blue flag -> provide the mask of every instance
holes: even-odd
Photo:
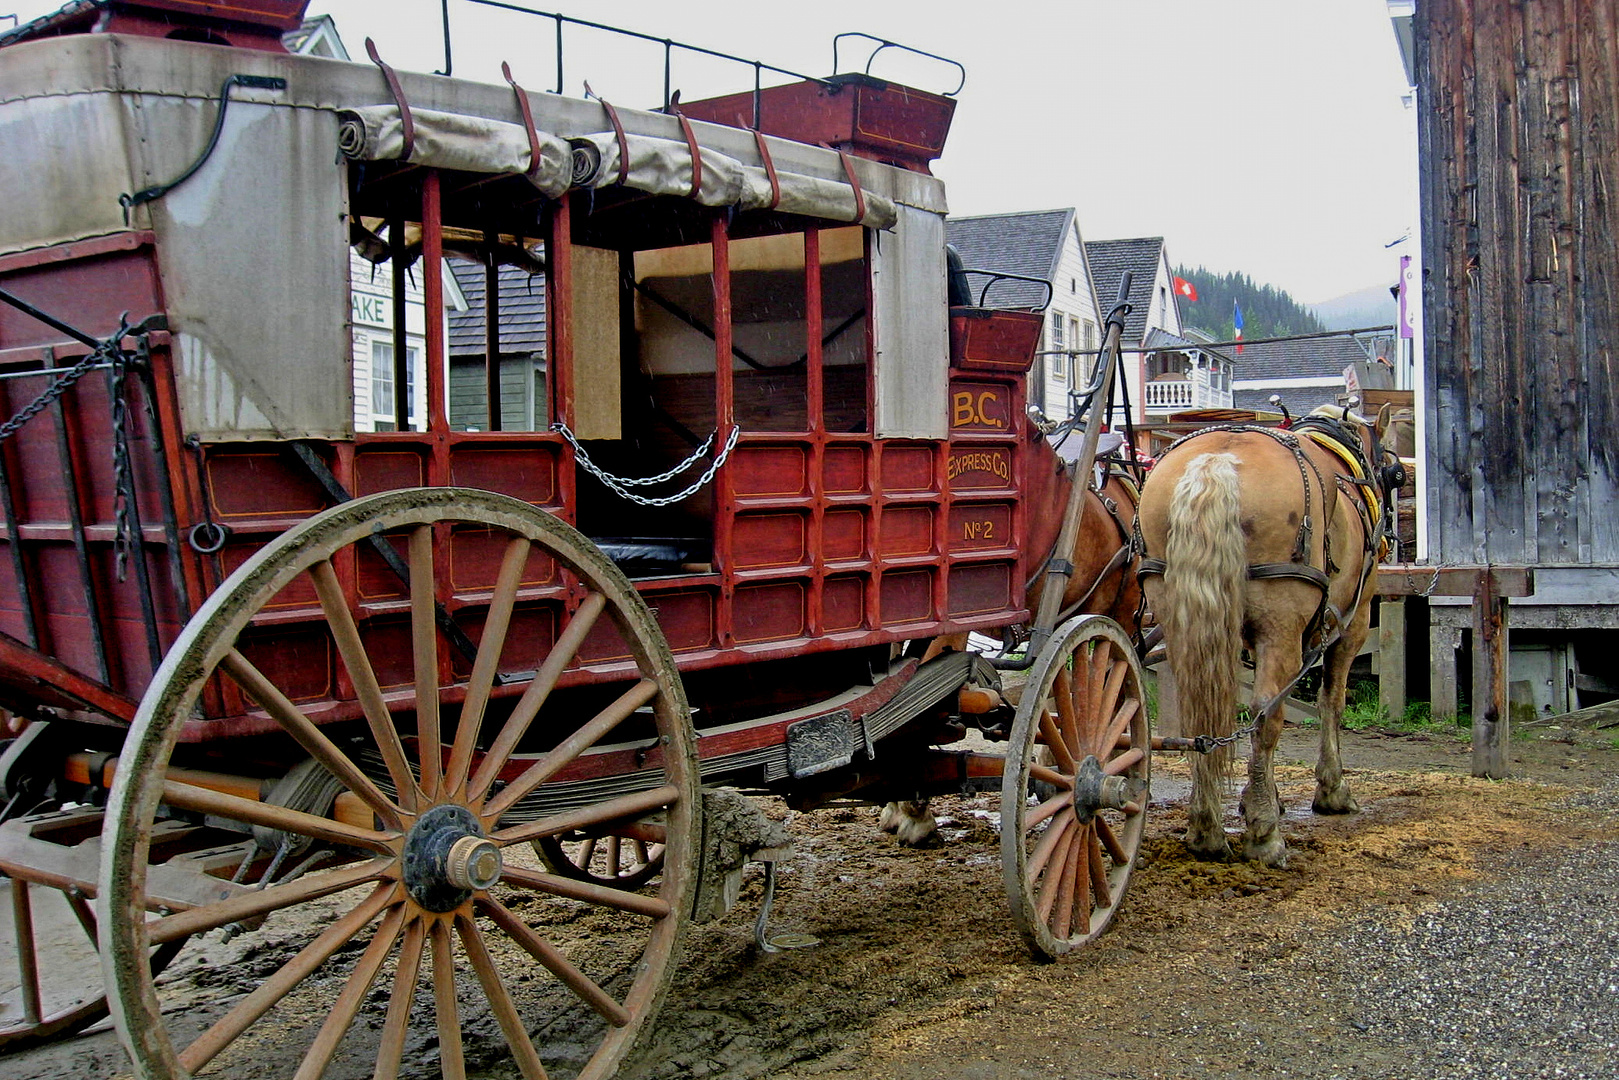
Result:
[[[1240,305],[1234,301],[1233,307],[1234,309],[1233,317],[1234,321],[1234,337],[1237,342],[1235,352],[1239,354],[1242,353],[1244,347],[1241,342],[1243,337],[1243,318]]]

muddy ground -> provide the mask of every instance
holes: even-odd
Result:
[[[1053,964],[1033,962],[1010,922],[1002,889],[994,795],[937,802],[946,842],[934,850],[908,851],[876,832],[876,810],[853,806],[789,814],[798,854],[781,875],[771,932],[813,934],[815,946],[762,955],[752,941],[761,880],[751,875],[736,911],[689,934],[686,959],[645,1056],[625,1074],[638,1080],[806,1080],[810,1078],[1016,1080],[1036,1077],[1405,1076],[1409,1048],[1356,1029],[1354,990],[1334,977],[1334,943],[1368,921],[1413,921],[1448,898],[1507,874],[1534,873],[1537,861],[1616,836],[1614,815],[1582,805],[1578,794],[1613,784],[1619,768],[1613,734],[1537,728],[1512,743],[1510,781],[1471,779],[1467,744],[1434,737],[1348,732],[1344,752],[1362,813],[1322,819],[1309,813],[1314,732],[1289,728],[1278,762],[1293,858],[1287,870],[1190,862],[1178,847],[1186,768],[1173,754],[1156,757],[1153,814],[1146,851],[1114,928],[1093,946]],[[111,1077],[128,1068],[105,1030],[0,1059],[0,1078]],[[231,1080],[279,1074],[268,1043],[256,1065]],[[509,1061],[473,1062],[477,1077],[516,1076]]]

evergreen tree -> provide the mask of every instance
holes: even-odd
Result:
[[[1193,284],[1198,296],[1198,301],[1179,300],[1183,322],[1208,334],[1216,340],[1225,341],[1234,338],[1233,305],[1240,305],[1244,319],[1244,340],[1252,340],[1318,332],[1326,329],[1317,316],[1294,300],[1286,291],[1270,285],[1258,285],[1244,273],[1216,274],[1201,266],[1196,268],[1178,267],[1172,273]]]

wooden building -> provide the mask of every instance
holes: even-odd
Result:
[[[1619,0],[1419,0],[1411,23],[1418,94],[1426,330],[1425,398],[1429,556],[1434,564],[1490,564],[1535,567],[1535,593],[1511,604],[1512,629],[1544,629],[1571,640],[1584,630],[1619,628],[1619,291],[1619,253],[1614,186],[1619,174]],[[1433,608],[1437,670],[1468,613],[1436,604]],[[1549,677],[1575,685],[1573,665],[1565,664]]]

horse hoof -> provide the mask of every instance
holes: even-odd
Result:
[[[1233,860],[1234,854],[1230,844],[1222,832],[1216,837],[1195,837],[1189,834],[1185,839],[1187,851],[1195,860],[1207,862],[1229,862]]]
[[[1312,811],[1319,815],[1333,815],[1354,814],[1361,811],[1357,801],[1347,790],[1342,788],[1332,793],[1317,793],[1312,803]]]
[[[899,830],[896,837],[899,844],[906,847],[920,849],[942,847],[943,840],[936,827],[925,827],[907,828]]]
[[[1289,853],[1284,841],[1278,836],[1272,836],[1269,840],[1257,843],[1250,840],[1244,840],[1244,855],[1247,859],[1258,862],[1272,869],[1286,869]]]

